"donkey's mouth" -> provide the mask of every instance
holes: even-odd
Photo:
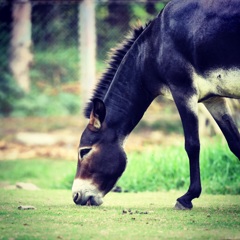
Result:
[[[103,202],[101,197],[99,196],[85,196],[83,195],[79,192],[78,192],[73,195],[73,202],[74,200],[75,204],[85,206],[83,205],[92,206],[98,206],[102,204]]]
[[[101,198],[97,197],[98,198],[94,197],[91,196],[87,201],[86,205],[89,206],[97,206],[101,205],[103,201],[102,200]]]

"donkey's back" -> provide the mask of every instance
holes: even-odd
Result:
[[[223,67],[227,68],[240,65],[240,0],[221,0],[217,1],[205,0],[185,0],[181,1],[175,0],[169,4],[165,10],[167,14],[167,23],[166,27],[171,34],[172,39],[178,48],[180,52],[184,54],[193,65],[197,68],[200,73],[208,69]]]

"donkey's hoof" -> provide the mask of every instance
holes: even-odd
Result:
[[[178,201],[177,201],[174,208],[177,210],[190,210],[193,208],[188,208],[184,206]]]

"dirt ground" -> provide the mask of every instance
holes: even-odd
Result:
[[[51,158],[75,160],[77,157],[77,150],[81,134],[87,124],[87,120],[80,113],[79,116],[51,117],[40,118],[38,117],[16,118],[0,118],[0,160],[22,159],[43,157],[44,158]],[[181,133],[172,131],[168,132],[167,128],[170,122],[177,128],[181,128],[181,124],[177,114],[168,114],[168,112],[162,113],[161,107],[154,105],[146,112],[144,117],[139,125],[128,138],[125,145],[126,151],[139,150],[149,145],[161,144],[162,145],[176,145],[183,144],[183,137]],[[158,126],[158,124],[163,122],[166,124]]]

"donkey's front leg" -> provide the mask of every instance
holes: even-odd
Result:
[[[177,95],[179,96],[174,96],[174,99],[179,112],[181,118],[184,131],[185,141],[185,149],[188,155],[190,167],[190,186],[186,194],[181,197],[177,199],[177,202],[174,208],[182,210],[185,209],[190,209],[193,207],[192,200],[199,197],[201,193],[201,183],[200,176],[199,159],[200,147],[198,127],[198,120],[197,113],[198,111],[197,98],[195,95],[190,97],[185,96],[181,96]]]

